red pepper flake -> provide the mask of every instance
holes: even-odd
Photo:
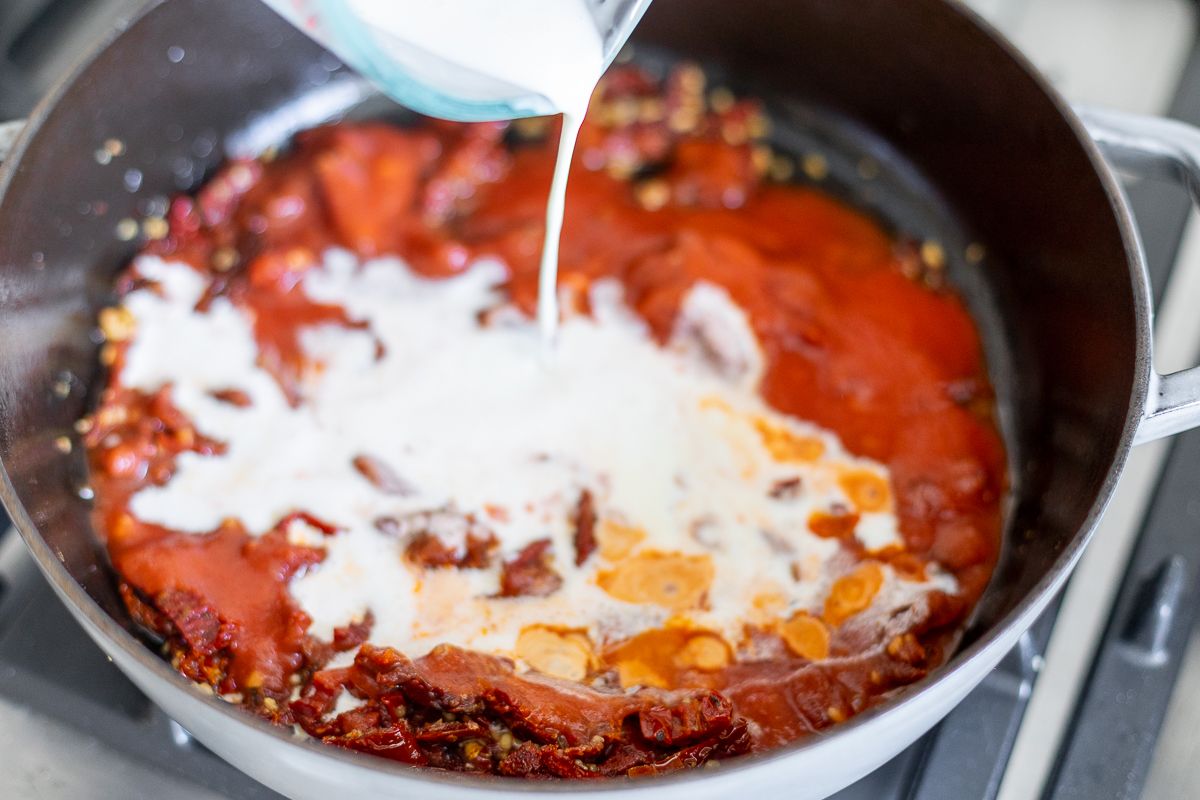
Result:
[[[276,524],[275,529],[280,530],[286,533],[292,522],[301,521],[327,536],[335,534],[342,529],[337,526],[326,522],[309,513],[298,511],[290,513],[284,517]]]
[[[396,496],[409,496],[415,494],[415,488],[407,481],[402,478],[386,463],[380,459],[369,455],[361,454],[354,457],[352,464],[359,473],[383,493]]]
[[[801,494],[802,488],[802,480],[799,476],[776,481],[771,487],[769,491],[769,497],[773,499],[783,501],[796,499]]]
[[[595,534],[595,528],[597,520],[593,497],[590,491],[585,489],[581,493],[572,520],[575,531],[574,536],[574,543],[576,551],[575,564],[580,567],[597,548],[597,542]]]
[[[241,390],[232,388],[209,391],[210,396],[219,401],[241,408],[245,408],[252,405],[252,401],[249,394]]]

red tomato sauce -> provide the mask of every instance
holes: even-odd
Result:
[[[188,677],[281,724],[295,724],[327,742],[419,765],[538,777],[587,778],[665,772],[791,741],[860,713],[938,666],[987,583],[998,556],[1005,464],[978,332],[962,301],[941,283],[939,260],[927,264],[868,217],[819,190],[773,180],[783,162],[763,144],[763,115],[754,101],[705,102],[699,72],[683,66],[660,84],[634,68],[618,70],[601,85],[581,137],[569,185],[560,266],[562,284],[578,288],[604,276],[621,280],[631,305],[664,340],[690,287],[702,280],[721,285],[747,314],[768,360],[762,394],[774,408],[834,431],[850,451],[887,465],[905,547],[869,555],[846,534],[857,520],[852,514],[819,521],[819,527],[864,563],[887,561],[900,573],[920,576],[935,561],[958,579],[959,594],[932,593],[904,632],[882,641],[846,614],[827,611],[813,642],[774,657],[706,671],[662,664],[673,689],[607,690],[602,673],[588,686],[515,672],[506,660],[445,647],[418,659],[369,646],[370,618],[323,643],[307,633],[309,620],[287,591],[290,578],[324,558],[322,549],[289,544],[281,523],[256,537],[232,519],[208,535],[182,534],[137,521],[127,510],[133,492],[169,481],[178,453],[220,453],[171,403],[167,389],[148,397],[111,382],[89,423],[88,445],[96,494],[95,519],[122,579],[122,592],[136,621],[163,638],[172,662]],[[344,124],[303,132],[281,158],[230,163],[197,194],[172,203],[167,238],[147,244],[147,251],[189,263],[213,279],[212,291],[253,312],[261,363],[292,393],[305,360],[297,341],[301,327],[322,324],[360,326],[341,307],[316,304],[304,295],[299,280],[332,245],[366,256],[397,254],[430,278],[455,275],[479,256],[495,256],[508,266],[510,295],[526,313],[534,309],[545,206],[554,158],[554,131],[520,126],[427,123],[407,129],[380,124]],[[126,344],[112,336],[102,356],[118,373]],[[364,702],[360,709],[329,717],[342,691]],[[352,667],[325,669],[334,652],[359,650]],[[653,662],[662,641],[625,644]],[[143,281],[130,269],[117,287],[126,292]],[[214,394],[228,402],[246,402],[232,392]]]

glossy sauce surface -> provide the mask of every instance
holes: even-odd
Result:
[[[364,648],[351,668],[322,669],[336,651],[352,651],[369,638],[369,621],[324,643],[305,633],[308,621],[287,590],[292,576],[323,558],[321,549],[290,544],[281,524],[255,538],[232,520],[206,536],[183,535],[136,520],[127,507],[137,489],[168,482],[178,453],[218,451],[160,396],[145,397],[113,384],[88,424],[98,520],[138,621],[166,637],[173,660],[185,674],[271,718],[340,744],[419,764],[532,776],[587,777],[664,771],[789,741],[848,718],[937,667],[991,574],[998,553],[1004,458],[976,327],[960,299],[941,285],[940,264],[887,234],[879,224],[818,190],[779,182],[781,161],[759,141],[763,118],[754,102],[704,99],[702,75],[685,66],[659,84],[630,68],[607,77],[581,133],[567,201],[560,261],[561,285],[577,291],[604,277],[621,281],[628,302],[664,342],[670,335],[687,292],[700,281],[721,286],[747,315],[768,363],[760,391],[771,407],[835,432],[849,451],[886,464],[904,546],[870,553],[852,536],[856,513],[809,521],[816,535],[837,539],[857,568],[840,578],[824,608],[748,634],[761,658],[731,662],[693,634],[670,628],[623,642],[601,653],[589,688],[514,673],[508,662],[448,648],[411,661],[398,653]],[[360,325],[341,308],[310,301],[298,283],[330,245],[367,257],[396,253],[427,277],[455,276],[479,257],[496,256],[508,269],[507,292],[528,315],[535,310],[545,204],[554,164],[554,131],[429,123],[409,130],[373,124],[335,126],[302,133],[291,152],[272,162],[232,163],[194,198],[172,205],[169,236],[147,250],[187,262],[215,280],[211,292],[253,312],[260,362],[293,398],[305,363],[298,332],[317,324]],[[933,593],[896,628],[857,614],[878,588],[881,563],[901,574],[921,575],[933,563],[955,575],[958,594]],[[119,331],[108,331],[107,359],[118,373],[126,345]],[[345,691],[367,704],[330,722],[336,699]],[[859,481],[846,492],[868,508],[880,489]],[[461,726],[453,733],[433,729],[447,713]],[[631,664],[654,678],[617,679]],[[142,282],[135,270],[122,279],[125,291]],[[618,689],[632,683],[648,686],[631,696]],[[672,735],[655,726],[675,719]]]

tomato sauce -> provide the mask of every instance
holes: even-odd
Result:
[[[369,642],[369,623],[322,643],[305,632],[309,621],[286,590],[291,577],[322,559],[322,550],[289,543],[280,526],[255,538],[233,519],[207,535],[181,534],[139,522],[128,512],[128,498],[141,487],[166,483],[180,452],[220,452],[171,407],[167,394],[145,397],[112,382],[91,420],[87,438],[96,492],[96,527],[104,534],[134,619],[164,637],[175,664],[185,675],[282,724],[296,724],[329,742],[421,765],[516,775],[579,778],[662,772],[791,741],[859,713],[938,666],[992,573],[998,554],[1005,467],[978,331],[960,298],[940,284],[940,263],[924,263],[873,220],[817,189],[771,180],[776,159],[762,140],[764,117],[753,100],[706,104],[697,70],[684,66],[659,83],[636,69],[619,69],[603,82],[582,132],[568,192],[560,265],[561,284],[578,289],[607,276],[623,282],[628,302],[665,341],[688,289],[700,280],[721,285],[747,314],[768,361],[761,393],[773,407],[836,432],[850,451],[888,466],[904,547],[869,555],[842,534],[854,515],[812,521],[867,566],[886,560],[901,574],[918,575],[935,561],[957,578],[958,594],[932,593],[902,631],[881,642],[854,618],[856,607],[825,609],[824,622],[803,619],[783,634],[792,650],[762,633],[770,657],[699,670],[660,658],[687,642],[635,638],[612,651],[633,654],[668,685],[627,695],[597,679],[590,687],[513,673],[509,662],[446,647],[416,660],[364,644],[351,668],[323,669],[332,655]],[[412,128],[348,123],[305,132],[277,160],[233,162],[192,198],[178,198],[170,209],[170,234],[146,250],[189,263],[214,279],[212,292],[255,312],[260,361],[291,392],[304,365],[298,330],[314,324],[360,325],[339,307],[320,305],[306,298],[298,281],[330,245],[348,248],[363,257],[396,253],[428,277],[454,276],[480,256],[495,256],[509,268],[508,291],[524,312],[534,312],[545,205],[554,161],[554,131],[533,123],[464,125],[429,122]],[[360,709],[328,718],[342,691],[366,702]],[[104,357],[119,370],[125,344],[112,335]],[[141,279],[130,270],[118,288],[128,291]],[[849,604],[863,585],[846,586]]]

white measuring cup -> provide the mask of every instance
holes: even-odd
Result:
[[[267,4],[405,106],[426,115],[460,121],[501,120],[556,113],[565,110],[553,91],[557,83],[570,83],[572,70],[602,71],[619,52],[651,0],[264,0]]]

